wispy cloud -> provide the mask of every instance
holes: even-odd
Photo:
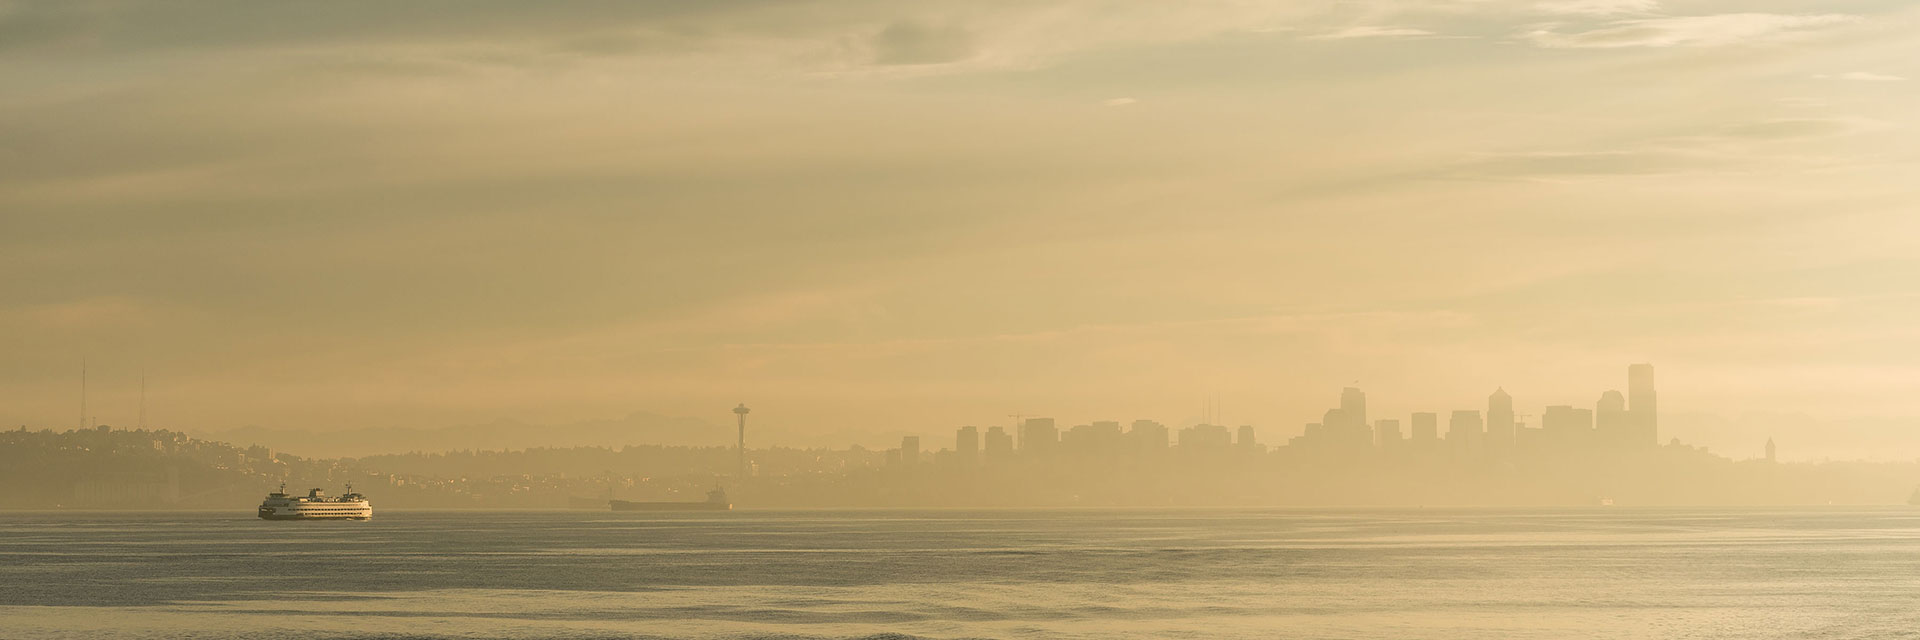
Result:
[[[1857,21],[1857,16],[1836,14],[1798,15],[1755,13],[1649,18],[1616,21],[1601,27],[1584,31],[1562,32],[1559,25],[1541,25],[1523,35],[1525,39],[1541,47],[1556,48],[1701,47],[1723,46],[1767,41]]]
[[[1103,105],[1110,107],[1122,107],[1131,105],[1137,102],[1136,98],[1126,97],[1117,97],[1103,101]]]
[[[1544,150],[1471,154],[1431,175],[1438,178],[1478,180],[1493,179],[1554,180],[1608,176],[1659,175],[1719,171],[1746,171],[1777,167],[1801,167],[1830,164],[1834,159],[1817,154],[1802,154],[1765,145],[1843,136],[1885,127],[1885,123],[1863,117],[1816,117],[1808,118],[1775,118],[1732,123],[1690,134],[1652,137],[1610,148]]]
[[[1894,82],[1903,81],[1908,79],[1902,76],[1872,72],[1856,71],[1830,76],[1824,75],[1815,77],[1822,78],[1834,78],[1843,80],[1873,82]]]
[[[1615,175],[1642,175],[1671,173],[1694,170],[1707,162],[1699,156],[1671,150],[1646,149],[1619,151],[1543,151],[1512,153],[1474,154],[1453,167],[1439,173],[1440,177],[1455,179],[1531,179]]]
[[[873,40],[874,62],[883,65],[909,65],[938,64],[962,61],[977,54],[971,35],[965,30],[952,25],[930,26],[912,22],[897,22],[881,30]]]
[[[1724,138],[1758,140],[1777,140],[1824,137],[1846,134],[1874,128],[1882,123],[1860,118],[1781,118],[1729,125],[1721,130],[1719,136]]]
[[[1592,15],[1651,14],[1658,10],[1660,3],[1656,0],[1549,0],[1536,5],[1537,9],[1550,13]]]
[[[1434,36],[1433,32],[1416,28],[1385,26],[1355,26],[1335,31],[1308,36],[1308,39],[1321,40],[1331,40],[1373,38],[1398,38]]]

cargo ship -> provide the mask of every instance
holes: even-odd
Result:
[[[611,511],[708,511],[731,510],[731,504],[723,488],[716,488],[708,492],[707,499],[703,501],[659,502],[643,502],[620,500],[609,500]]]
[[[291,496],[285,492],[285,484],[281,483],[278,491],[269,494],[258,508],[258,518],[269,520],[336,520],[340,519],[369,520],[372,515],[371,505],[364,495],[352,491],[351,483],[346,486],[347,492],[339,497],[329,497],[320,489],[314,488],[305,496]]]

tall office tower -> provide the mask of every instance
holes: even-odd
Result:
[[[1324,430],[1333,440],[1340,441],[1349,438],[1352,431],[1350,416],[1345,409],[1337,408],[1327,410],[1323,415],[1322,425]]]
[[[1114,455],[1124,447],[1123,433],[1120,423],[1116,421],[1094,421],[1089,425],[1082,446],[1097,455],[1105,457]]]
[[[1243,425],[1238,428],[1235,445],[1244,449],[1255,449],[1259,447],[1255,437],[1255,429],[1250,425]]]
[[[1497,388],[1495,392],[1489,396],[1486,418],[1486,431],[1487,449],[1494,454],[1504,454],[1512,450],[1515,444],[1515,417],[1512,398],[1503,388]]]
[[[1427,446],[1438,441],[1437,422],[1437,414],[1432,412],[1417,412],[1412,414],[1411,425],[1411,439],[1416,445]]]
[[[901,446],[901,457],[902,463],[908,466],[912,466],[917,465],[919,461],[920,445],[920,440],[919,436],[903,436]]]
[[[1588,446],[1593,439],[1593,410],[1564,405],[1548,406],[1542,417],[1542,425],[1547,444],[1551,448],[1562,450],[1571,450]]]
[[[1059,433],[1052,418],[1028,418],[1019,426],[1019,447],[1023,452],[1038,454],[1050,453],[1057,448]]]
[[[1059,432],[1058,451],[1065,453],[1082,453],[1087,447],[1083,441],[1088,439],[1089,431],[1091,427],[1083,424],[1064,429]]]
[[[1379,446],[1383,448],[1396,448],[1401,444],[1402,436],[1400,421],[1396,419],[1382,419],[1375,422],[1375,435]]]
[[[1140,419],[1132,422],[1127,436],[1132,442],[1132,446],[1137,450],[1150,453],[1160,451],[1165,451],[1169,446],[1169,430],[1163,424],[1150,420]]]
[[[1769,438],[1765,444],[1765,461],[1771,463],[1776,462],[1776,446],[1773,439]]]
[[[1481,413],[1477,410],[1456,410],[1451,413],[1447,438],[1456,448],[1477,448],[1485,437]]]
[[[1222,451],[1232,448],[1233,433],[1226,427],[1219,425],[1200,424],[1180,430],[1177,435],[1178,445],[1183,451]]]
[[[1327,438],[1327,433],[1323,423],[1309,423],[1304,426],[1303,434],[1300,438],[1301,443],[1310,446],[1322,446],[1326,444]]]
[[[1631,437],[1631,419],[1626,409],[1626,400],[1618,390],[1609,390],[1603,394],[1596,404],[1595,415],[1595,440],[1608,448],[1621,448],[1627,446]]]
[[[1000,460],[1010,456],[1014,449],[1014,440],[1011,434],[1007,433],[1002,427],[994,426],[989,428],[984,437],[983,446],[983,452],[986,458],[992,460]]]
[[[1368,425],[1365,393],[1358,388],[1348,387],[1342,390],[1340,408],[1344,413],[1349,425],[1356,428],[1364,427]]]
[[[955,443],[956,459],[964,466],[971,466],[977,462],[980,448],[980,435],[978,429],[972,425],[959,428],[956,432]]]
[[[1657,406],[1653,366],[1649,364],[1635,364],[1628,367],[1628,402],[1627,409],[1632,417],[1633,431],[1631,443],[1635,446],[1652,447],[1658,445]]]

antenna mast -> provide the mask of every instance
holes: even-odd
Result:
[[[87,371],[86,360],[83,356],[82,363],[81,397],[80,428],[84,430],[88,428],[87,405]]]

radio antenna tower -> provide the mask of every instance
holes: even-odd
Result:
[[[87,371],[86,360],[83,356],[81,370],[82,376],[81,380],[80,409],[80,428],[84,430],[88,428],[87,407]]]

